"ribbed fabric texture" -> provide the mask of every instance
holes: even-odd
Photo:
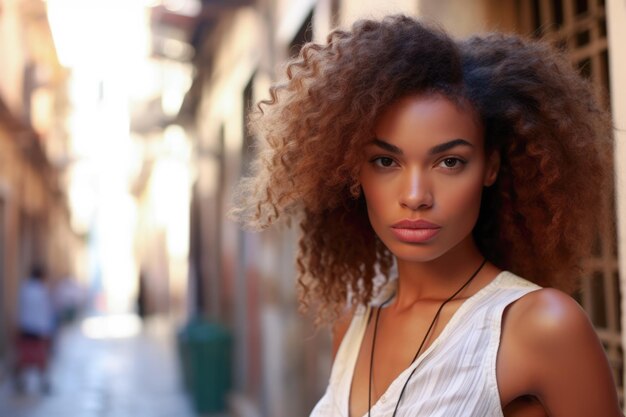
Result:
[[[409,381],[396,416],[401,417],[503,417],[496,378],[496,358],[500,340],[502,315],[507,305],[540,287],[507,271],[503,271],[491,282],[465,301],[458,309],[437,338],[417,360],[397,377],[371,409],[371,417],[391,417],[402,388],[413,369],[419,367]],[[367,324],[370,307],[358,309],[345,335],[333,364],[328,388],[309,417],[348,417],[350,388],[355,365]]]

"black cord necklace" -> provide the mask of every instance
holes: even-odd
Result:
[[[442,310],[445,305],[456,297],[463,289],[467,287],[470,283],[480,271],[486,263],[486,259],[485,258],[477,269],[463,285],[440,305],[432,321],[413,358],[410,364],[413,364],[417,358]],[[369,374],[368,395],[368,417],[370,417],[371,407],[372,380],[373,378],[373,368],[374,352],[380,311],[393,297],[393,296],[377,307],[371,348]],[[409,381],[417,369],[417,367],[412,370],[412,371],[403,386],[395,406],[392,417],[395,417],[401,400]]]

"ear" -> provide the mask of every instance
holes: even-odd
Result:
[[[497,178],[501,160],[499,151],[493,150],[488,156],[486,163],[486,167],[485,174],[483,182],[484,186],[488,187],[494,184]]]

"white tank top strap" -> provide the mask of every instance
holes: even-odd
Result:
[[[511,303],[540,287],[507,271],[503,271],[488,284],[465,301],[458,309],[437,338],[420,357],[394,380],[383,395],[372,407],[372,414],[379,416],[391,415],[401,388],[414,368],[419,367],[409,381],[396,417],[418,416],[439,417],[502,417],[499,395],[496,378],[496,359],[500,338],[503,311]],[[372,307],[364,306],[357,309],[340,346],[332,368],[330,382],[325,394],[313,410],[311,417],[348,417],[350,390],[355,366]]]
[[[371,306],[360,306],[355,309],[353,317],[337,352],[330,378],[331,383],[341,377],[346,370],[354,367],[365,331],[367,327],[369,315],[371,310]]]

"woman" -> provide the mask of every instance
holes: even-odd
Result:
[[[595,100],[590,86],[577,75],[564,58],[545,45],[498,34],[456,42],[444,33],[401,15],[378,20],[356,22],[350,31],[331,32],[326,45],[308,44],[287,68],[288,81],[271,89],[272,99],[263,103],[252,127],[269,145],[260,150],[254,177],[243,180],[236,216],[255,227],[267,227],[281,216],[297,218],[302,230],[297,261],[302,304],[318,304],[318,322],[333,321],[335,359],[328,389],[311,416],[600,416],[621,416],[607,358],[583,310],[558,288],[572,290],[596,229],[594,221],[610,167],[609,118]]]

